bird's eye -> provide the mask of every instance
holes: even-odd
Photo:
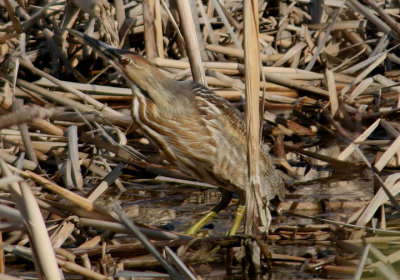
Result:
[[[130,63],[131,61],[131,59],[129,58],[122,58],[120,61],[120,62],[122,65],[126,65]]]

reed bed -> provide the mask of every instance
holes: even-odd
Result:
[[[0,177],[0,279],[194,279],[249,278],[249,267],[245,260],[242,244],[249,242],[259,248],[259,267],[255,270],[262,278],[281,279],[309,278],[330,279],[400,279],[400,228],[398,194],[400,190],[400,96],[399,71],[400,7],[397,1],[356,0],[340,1],[237,1],[233,0],[183,1],[152,0],[140,1],[25,1],[1,0],[0,5],[0,126],[1,132]],[[286,200],[274,205],[273,220],[268,237],[253,235],[249,218],[238,236],[224,237],[224,232],[232,220],[234,206],[229,208],[196,238],[183,234],[184,230],[218,198],[216,187],[193,180],[163,160],[133,123],[130,114],[131,90],[111,67],[87,46],[83,45],[68,33],[70,29],[76,29],[115,47],[130,49],[145,56],[171,78],[203,83],[251,117],[248,133],[251,160],[250,174],[257,174],[258,137],[270,145],[276,167],[288,186]],[[252,184],[259,184],[254,176]]]

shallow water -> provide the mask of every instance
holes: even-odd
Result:
[[[219,201],[220,193],[216,190],[199,191],[192,187],[179,186],[165,184],[146,186],[142,184],[130,187],[122,199],[124,208],[135,221],[146,223],[156,227],[179,232],[185,232],[190,226],[215,205]],[[341,202],[365,201],[373,197],[373,182],[368,178],[357,178],[352,180],[297,186],[293,193],[288,194],[285,204],[291,201],[302,202],[339,201]],[[321,258],[338,254],[332,245],[320,244],[316,243],[311,246],[307,246],[294,242],[287,244],[280,242],[269,242],[271,252],[294,256],[307,256]],[[234,199],[229,208],[223,211],[206,226],[202,231],[206,236],[223,236],[231,228],[236,208],[237,198]],[[330,275],[322,275],[305,273],[298,265],[289,266],[285,265],[275,265],[272,270],[272,279],[296,279],[300,277],[304,279],[313,279],[319,277],[330,279]],[[354,211],[354,209],[341,208],[323,212],[315,210],[296,210],[295,212],[300,214],[325,218],[333,220],[345,221]],[[242,279],[243,275],[238,274],[234,276],[226,275],[226,269],[224,264],[210,264],[206,269],[199,265],[195,267],[201,275],[207,279]],[[274,228],[285,225],[308,225],[316,223],[322,224],[309,218],[290,217],[282,216],[278,217],[274,216],[272,224]],[[239,229],[239,233],[243,231],[243,226]],[[237,273],[241,270],[236,267]]]
[[[368,179],[355,179],[357,180],[344,181],[340,181],[323,184],[316,184],[300,187],[296,192],[296,194],[304,196],[305,199],[309,201],[317,201],[323,199],[329,199],[337,201],[338,200],[345,201],[362,200],[371,198],[373,195],[373,184],[372,180]]]
[[[168,229],[183,232],[195,221],[201,218],[207,211],[212,209],[218,202],[220,198],[220,193],[216,190],[199,191],[191,187],[179,186],[166,184],[158,185],[136,185],[128,188],[121,200],[125,209],[131,217],[135,220],[155,226],[161,226]],[[327,183],[306,185],[297,186],[294,192],[288,193],[285,202],[286,203],[293,201],[298,202],[319,202],[323,200],[346,202],[359,201],[365,201],[369,199],[373,196],[373,183],[371,179],[367,178],[356,178],[355,180],[339,181]],[[234,217],[238,198],[234,196],[229,208],[219,213],[218,217],[214,218],[207,227],[209,235],[218,236],[225,233],[229,228]],[[327,215],[336,213],[323,213]]]

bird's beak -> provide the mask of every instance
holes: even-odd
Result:
[[[99,54],[104,58],[110,62],[118,63],[121,57],[120,53],[119,52],[120,50],[113,47],[105,43],[91,37],[78,31],[71,29],[69,29],[70,34],[71,34],[84,44],[86,43],[87,44],[91,47]]]

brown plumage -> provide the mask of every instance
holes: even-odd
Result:
[[[189,81],[176,81],[168,77],[143,57],[133,52],[115,49],[97,40],[77,32],[73,30],[74,35],[90,45],[109,61],[113,66],[121,71],[129,84],[138,86],[133,91],[132,117],[148,139],[155,145],[166,160],[183,172],[200,181],[209,183],[218,186],[228,198],[215,208],[215,213],[226,207],[230,200],[229,193],[238,192],[240,196],[240,202],[244,203],[245,192],[249,189],[248,183],[246,134],[245,123],[240,112],[227,101],[208,89],[196,83]],[[266,146],[261,147],[260,166],[261,192],[265,210],[267,210],[269,200],[277,195],[282,199],[284,195],[284,185],[281,179],[276,173]],[[208,218],[189,233],[193,233],[208,220]]]

